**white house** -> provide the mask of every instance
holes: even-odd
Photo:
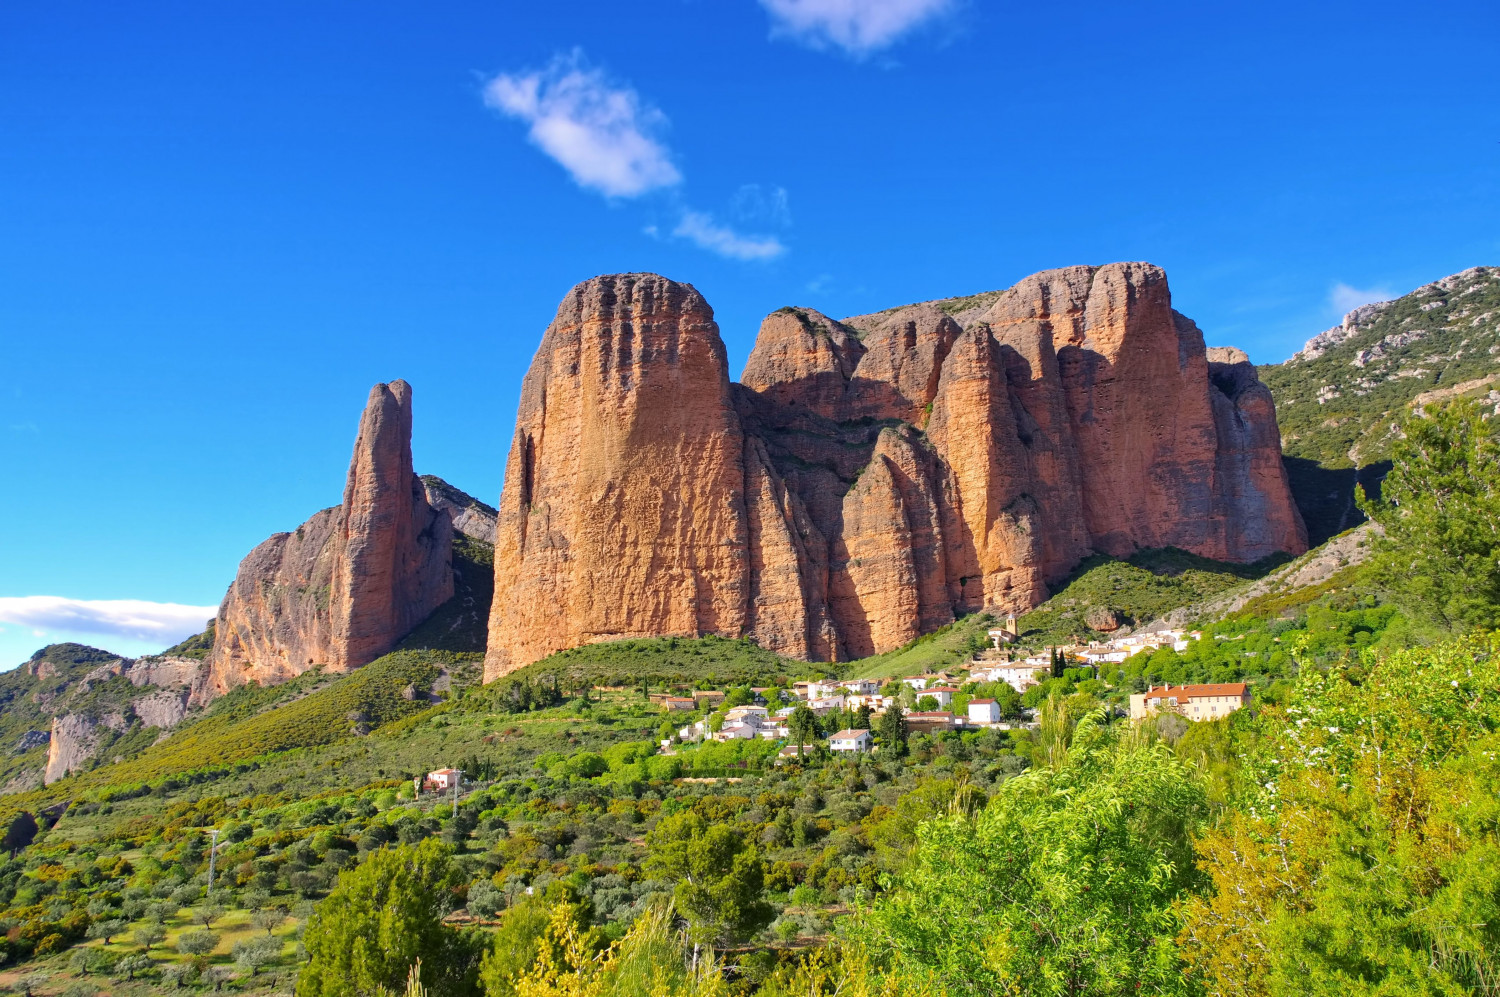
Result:
[[[713,735],[715,740],[723,742],[734,739],[755,739],[758,732],[758,725],[741,722],[725,723],[717,733]]]
[[[725,714],[726,723],[740,722],[759,723],[765,720],[768,716],[768,711],[766,707],[749,705],[744,705],[731,708]]]
[[[815,713],[824,714],[836,709],[842,709],[845,704],[845,697],[840,694],[811,700],[807,704]]]
[[[832,751],[841,752],[865,753],[870,751],[873,744],[873,738],[868,730],[856,730],[846,729],[834,733],[829,740],[829,746]]]
[[[940,709],[946,708],[951,704],[953,696],[960,691],[951,687],[941,686],[924,690],[918,693],[918,700],[925,696],[931,696],[936,700]]]
[[[971,723],[983,725],[997,724],[1000,720],[1000,708],[997,701],[993,699],[971,699],[968,705],[968,718]]]
[[[932,675],[906,677],[901,679],[903,683],[918,691],[923,691],[927,689],[929,683],[940,680],[940,676]]]
[[[427,783],[438,790],[450,790],[459,780],[462,774],[459,770],[452,768],[444,768],[432,771],[427,774]]]

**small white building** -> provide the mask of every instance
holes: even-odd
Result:
[[[830,736],[829,743],[830,751],[839,752],[866,753],[870,751],[873,745],[873,738],[868,730],[857,730],[845,729],[837,732]]]
[[[932,696],[936,701],[940,709],[947,708],[952,702],[953,697],[960,691],[952,687],[940,686],[918,692],[918,700],[925,696]]]
[[[714,740],[721,742],[737,739],[755,739],[759,729],[758,725],[742,722],[725,723],[717,733],[713,735]]]
[[[846,707],[855,710],[867,706],[874,712],[878,713],[883,712],[896,702],[896,698],[877,694],[859,694],[846,697]]]
[[[842,709],[845,704],[845,697],[840,694],[811,700],[808,704],[809,708],[819,715],[825,714],[837,709]]]
[[[428,772],[426,781],[429,785],[438,790],[450,790],[460,779],[462,774],[459,770],[452,768],[443,768]]]
[[[999,723],[1001,715],[998,702],[993,699],[971,699],[968,705],[968,718],[971,723],[982,725],[990,725]]]
[[[769,713],[765,706],[744,705],[731,708],[725,714],[726,723],[740,722],[755,723],[760,723],[768,717]]]

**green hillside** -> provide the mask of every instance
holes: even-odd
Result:
[[[1378,481],[1386,471],[1391,427],[1397,416],[1426,393],[1488,392],[1500,381],[1500,268],[1477,267],[1432,283],[1396,300],[1356,311],[1348,325],[1329,336],[1321,354],[1258,368],[1260,377],[1273,393],[1292,488],[1315,545],[1361,520],[1352,500],[1356,477],[1368,485]]]
[[[1100,637],[1100,624],[1111,610],[1117,624],[1131,626],[1151,621],[1169,611],[1190,604],[1249,580],[1261,577],[1291,558],[1278,554],[1248,565],[1215,561],[1175,548],[1144,549],[1123,560],[1097,554],[1082,562],[1051,598],[1020,619],[1019,628],[1025,642],[1032,645],[1061,644]]]

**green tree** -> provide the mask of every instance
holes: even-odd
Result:
[[[419,957],[434,971],[428,987],[440,997],[472,993],[477,969],[477,943],[441,922],[451,900],[451,890],[462,882],[451,861],[452,848],[430,837],[419,845],[379,849],[360,865],[340,873],[336,887],[315,909],[303,933],[308,960],[298,977],[296,997],[355,997],[404,987],[409,968]]]
[[[936,711],[940,705],[936,697],[929,695],[922,695],[917,701],[915,705],[918,712],[927,712]]]
[[[128,922],[122,918],[116,917],[98,921],[89,926],[88,937],[103,939],[106,945],[111,943],[113,936],[120,934],[128,928]]]
[[[956,815],[920,824],[918,846],[890,892],[881,897],[854,932],[887,972],[886,991],[969,994],[1196,994],[1172,939],[1180,925],[1176,904],[1197,882],[1190,839],[1208,813],[1205,798],[1194,771],[1163,745],[1130,728],[1109,728],[1096,713],[1078,724],[1067,760],[1058,770],[1036,769],[1001,784],[987,807],[972,817]]]
[[[260,969],[276,961],[280,954],[281,942],[271,937],[257,936],[234,943],[232,955],[237,965],[249,971],[251,977],[255,977]]]
[[[552,911],[541,895],[527,895],[504,912],[500,926],[493,934],[492,943],[484,954],[480,974],[482,988],[487,997],[511,997],[515,992],[515,984],[534,964],[552,919]]]
[[[273,934],[275,929],[281,925],[286,919],[286,912],[280,908],[272,907],[266,907],[253,912],[250,919],[253,926],[266,932],[268,936]]]
[[[1392,469],[1385,479],[1378,501],[1368,497],[1361,486],[1358,493],[1359,507],[1382,527],[1385,536],[1376,543],[1375,573],[1400,602],[1450,629],[1500,626],[1500,428],[1479,403],[1462,398],[1446,406],[1431,405],[1403,421],[1398,439],[1392,444]]]
[[[178,937],[177,946],[179,953],[190,956],[200,956],[208,954],[218,945],[219,935],[207,930],[196,930],[183,933]]]
[[[881,745],[883,756],[901,757],[905,754],[907,743],[907,727],[903,710],[899,705],[892,704],[878,719],[875,731]]]
[[[868,704],[862,704],[855,713],[854,717],[851,723],[851,729],[870,730],[873,716],[873,712]]]
[[[1500,634],[1487,634],[1393,654],[1376,662],[1356,683],[1340,673],[1304,668],[1284,710],[1269,711],[1259,720],[1261,743],[1248,757],[1247,797],[1199,840],[1198,859],[1214,888],[1186,899],[1181,939],[1187,958],[1210,991],[1228,997],[1314,997],[1493,993],[1500,978],[1500,734]]]
[[[769,924],[774,912],[763,899],[765,867],[761,857],[745,836],[722,824],[711,825],[693,810],[663,818],[647,836],[648,856],[647,873],[675,881],[674,900],[677,908],[688,920],[694,945],[694,967],[700,945],[736,941],[749,936]]]
[[[797,746],[799,758],[803,756],[803,746],[811,742],[817,738],[819,731],[816,714],[804,703],[799,703],[789,716],[787,722],[788,732]]]
[[[167,933],[165,929],[159,922],[147,921],[134,929],[132,933],[133,940],[146,951],[165,940]]]

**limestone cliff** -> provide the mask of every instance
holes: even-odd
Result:
[[[783,308],[766,318],[739,385],[729,383],[713,314],[695,289],[651,275],[604,276],[580,285],[566,297],[527,375],[498,518],[487,680],[579,642],[649,635],[746,635],[786,655],[845,660],[893,648],[977,608],[1025,609],[1046,598],[1050,586],[1093,550],[1122,556],[1142,547],[1176,546],[1219,560],[1245,561],[1306,548],[1305,532],[1287,491],[1272,400],[1241,353],[1207,350],[1195,324],[1173,311],[1165,274],[1150,264],[1128,263],[1042,272],[1005,291],[836,320],[807,308]]]
[[[267,685],[289,679],[319,664],[339,673],[356,668],[389,651],[395,643],[453,594],[451,518],[431,505],[424,484],[413,471],[411,452],[412,408],[410,386],[399,380],[372,387],[355,444],[342,503],[318,513],[293,532],[274,535],[246,556],[216,618],[214,647],[193,698],[200,703],[253,679]]]

